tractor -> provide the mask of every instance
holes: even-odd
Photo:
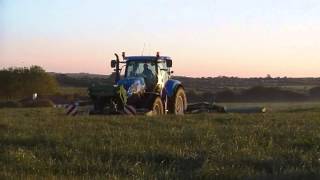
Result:
[[[184,114],[187,109],[187,99],[184,87],[180,81],[171,78],[172,59],[166,56],[160,56],[159,52],[154,56],[127,56],[123,52],[121,61],[117,53],[115,55],[116,59],[111,61],[111,68],[114,68],[114,85],[106,84],[94,84],[90,86],[88,90],[89,96],[93,104],[93,108],[89,114],[140,114],[138,113],[153,115],[173,114],[180,115]],[[122,71],[124,68],[124,74]]]

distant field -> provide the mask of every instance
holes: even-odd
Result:
[[[7,178],[82,178],[115,179],[119,178],[162,179],[305,179],[320,179],[320,103],[289,103],[279,103],[275,104],[264,104],[273,110],[265,114],[206,114],[179,116],[147,117],[97,116],[66,117],[59,109],[0,109],[0,179]],[[231,106],[254,105],[258,104],[227,104]]]
[[[260,103],[217,103],[220,105],[224,106],[228,108],[250,107],[266,107],[269,113],[270,112],[277,113],[281,112],[285,112],[304,111],[311,111],[315,110],[320,109],[320,102],[275,102],[264,102]]]
[[[87,87],[73,87],[61,86],[60,88],[59,86],[58,92],[64,94],[74,94],[87,95]],[[308,93],[309,90],[316,86],[307,85],[309,86],[300,86],[296,85],[298,86],[277,86],[275,87],[279,87],[285,90],[288,90],[300,93]],[[235,92],[239,92],[246,89],[250,88],[249,86],[247,87],[236,87],[226,86],[228,87],[221,88],[220,91],[225,89],[229,89],[234,91]],[[212,91],[212,89],[206,89],[208,90],[194,91],[197,93],[202,93],[206,91]],[[220,90],[215,90],[218,91]]]
[[[82,87],[65,87],[61,86],[60,88],[59,86],[58,92],[62,94],[77,94],[82,96],[86,96],[88,94],[87,92],[88,88]]]
[[[297,86],[291,85],[293,86],[281,86],[281,88],[288,90],[290,90],[301,93],[306,93],[311,89],[318,86],[313,85],[307,85],[303,86],[295,85]]]
[[[273,85],[275,86],[267,86],[270,87],[278,87],[282,89],[291,91],[301,93],[308,93],[309,90],[315,87],[318,87],[314,85],[293,85],[279,86]],[[250,88],[250,86],[246,87],[226,87],[233,90],[236,92],[240,92],[242,90]]]

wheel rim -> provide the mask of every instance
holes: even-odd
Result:
[[[182,96],[178,96],[176,100],[176,106],[175,111],[176,109],[176,114],[184,114],[184,104]]]
[[[153,114],[156,115],[162,114],[161,113],[161,108],[159,104],[157,102],[154,106],[153,110]]]

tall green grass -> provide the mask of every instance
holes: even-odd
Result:
[[[320,179],[320,110],[316,106],[315,109],[300,111],[282,111],[263,114],[206,114],[179,116],[147,117],[141,116],[136,117],[118,116],[92,116],[66,117],[63,112],[55,109],[38,108],[30,109],[0,109],[0,178],[78,178],[117,179],[121,178],[154,179],[292,179]]]

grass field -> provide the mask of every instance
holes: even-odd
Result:
[[[206,114],[179,116],[147,117],[141,116],[137,117],[97,116],[66,117],[59,109],[0,109],[0,179],[7,178],[31,178],[79,178],[116,179],[121,178],[156,179],[320,179],[320,104],[297,104],[288,109],[289,104],[275,105],[272,112],[264,114]]]

